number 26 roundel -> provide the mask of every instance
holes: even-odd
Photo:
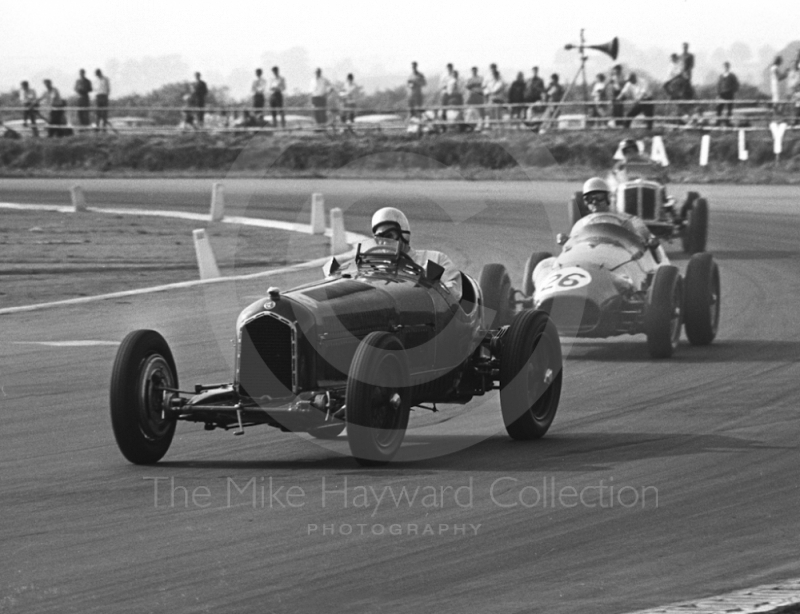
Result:
[[[567,291],[582,287],[588,285],[591,281],[591,275],[585,270],[578,267],[566,267],[553,272],[547,276],[539,289],[540,293]]]

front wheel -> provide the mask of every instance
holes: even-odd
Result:
[[[352,360],[347,382],[346,399],[347,436],[352,455],[360,465],[369,466],[385,464],[392,460],[399,449],[405,436],[411,404],[408,367],[404,347],[396,336],[387,332],[372,332],[361,341]]]
[[[176,421],[167,416],[168,404],[172,394],[168,389],[175,389],[179,386],[177,372],[171,351],[166,341],[158,332],[150,330],[137,330],[127,335],[120,345],[113,367],[110,388],[110,411],[113,432],[120,450],[127,460],[136,464],[152,464],[160,460],[169,449],[176,427]]]
[[[548,252],[534,252],[529,258],[525,265],[522,290],[524,295],[528,297],[532,296],[535,290],[535,285],[533,279],[533,273],[537,265],[544,260],[553,256]]]
[[[514,291],[512,287],[510,277],[504,265],[500,264],[486,264],[482,270],[479,283],[483,296],[485,309],[487,310],[487,320],[486,324],[489,329],[497,329],[510,323],[514,315],[515,308],[513,303]]]
[[[546,312],[529,310],[517,314],[504,338],[505,342],[501,354],[500,377],[500,393],[501,409],[506,430],[510,437],[517,440],[531,440],[540,438],[545,435],[553,421],[559,404],[562,384],[562,356],[559,336],[555,325]]]
[[[704,252],[692,256],[687,267],[685,282],[685,292],[684,315],[686,335],[692,345],[708,345],[713,341],[717,334],[720,312],[720,278],[718,266],[714,261],[712,255]]]
[[[697,198],[689,207],[687,213],[687,221],[683,231],[682,244],[684,252],[691,254],[703,252],[706,248],[707,240],[709,212],[708,203],[705,198]]]
[[[657,268],[648,295],[645,317],[645,331],[647,335],[648,348],[652,358],[666,358],[671,357],[679,341],[682,322],[683,288],[682,281],[677,268],[671,265],[665,265]]]

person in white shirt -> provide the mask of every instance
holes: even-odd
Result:
[[[424,268],[427,261],[432,261],[444,268],[444,272],[441,278],[441,282],[458,301],[462,294],[462,287],[461,274],[449,257],[441,252],[433,250],[416,250],[410,247],[411,230],[408,220],[404,213],[398,209],[391,207],[385,207],[375,212],[372,218],[372,230],[374,238],[384,238],[399,241],[403,247],[415,262]]]
[[[59,90],[53,86],[51,79],[45,79],[43,82],[45,86],[45,91],[36,102],[42,103],[43,110],[48,113],[48,137],[58,137],[67,135],[67,130],[58,127],[66,125],[66,114],[64,109],[66,105],[65,101],[61,97]]]
[[[608,97],[607,94],[608,86],[605,75],[603,73],[599,73],[591,87],[591,98],[594,103],[591,110],[592,117],[599,118],[605,118],[608,114],[606,106]]]
[[[273,126],[277,128],[277,117],[279,112],[281,117],[281,127],[286,128],[285,114],[283,107],[283,93],[286,89],[286,82],[283,76],[280,75],[278,66],[272,66],[273,75],[269,80],[267,86],[270,92],[270,104],[273,122]]]
[[[322,76],[322,72],[321,68],[316,68],[315,75],[311,82],[311,102],[314,109],[315,122],[320,126],[324,126],[327,122],[327,102],[328,96],[333,90],[331,84],[326,78]]]
[[[340,99],[342,103],[342,110],[341,119],[343,123],[354,123],[355,117],[355,111],[360,88],[354,81],[353,73],[349,73],[340,93]]]
[[[96,117],[96,127],[104,132],[110,125],[108,119],[108,111],[110,92],[110,81],[107,77],[103,75],[102,71],[98,68],[95,72],[97,79],[94,87],[95,93]]]
[[[23,126],[27,126],[29,120],[30,121],[33,136],[38,136],[38,128],[36,124],[36,120],[38,113],[37,108],[38,100],[35,91],[29,87],[28,81],[22,81],[19,97],[21,105],[24,107],[23,114]]]
[[[769,69],[772,105],[774,113],[779,113],[782,107],[781,103],[784,97],[783,92],[783,82],[787,76],[787,72],[781,69],[783,62],[782,56],[777,56],[774,60]]]
[[[263,120],[263,111],[266,101],[267,81],[263,77],[263,72],[261,68],[257,68],[255,72],[256,78],[253,82],[251,87],[252,99],[253,113],[255,117],[259,122]]]
[[[623,101],[628,100],[633,102],[633,106],[629,110],[626,115],[627,119],[622,126],[629,128],[633,118],[641,114],[646,116],[648,119],[646,123],[648,130],[652,130],[653,125],[654,107],[653,100],[649,85],[645,79],[640,80],[635,73],[631,72],[626,82],[618,96],[618,100]]]
[[[490,110],[490,117],[494,120],[499,120],[502,116],[502,110],[501,106],[506,102],[506,85],[500,74],[496,64],[490,64],[490,74],[487,78],[484,85],[484,93],[488,102],[494,106]]]

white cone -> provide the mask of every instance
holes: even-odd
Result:
[[[221,277],[221,275],[207,235],[205,229],[197,229],[193,231],[193,235],[200,276],[201,280],[217,278]]]
[[[331,237],[331,255],[334,255],[346,252],[350,249],[346,239],[346,233],[343,218],[343,211],[339,208],[333,208],[330,213]]]
[[[707,166],[709,158],[710,146],[710,135],[706,134],[701,137],[700,159],[698,163],[702,166]]]
[[[747,161],[749,157],[746,145],[746,135],[745,130],[741,129],[740,128],[738,136],[738,159],[741,161]]]
[[[75,212],[79,212],[86,211],[86,205],[85,196],[81,186],[77,184],[70,189],[72,203]]]
[[[325,217],[324,198],[322,193],[314,193],[312,196],[311,221],[310,222],[312,234],[324,234],[325,230]]]
[[[210,213],[210,218],[212,222],[216,222],[221,221],[224,216],[224,209],[225,205],[224,198],[224,185],[221,183],[214,183],[212,189],[212,197]]]

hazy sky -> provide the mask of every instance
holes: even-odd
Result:
[[[174,0],[148,1],[64,0],[27,3],[17,0],[2,0],[3,33],[0,39],[0,92],[13,88],[27,74],[44,68],[73,75],[78,67],[104,67],[111,61],[179,54],[192,71],[196,69],[226,75],[239,67],[255,67],[266,53],[304,46],[313,65],[333,66],[349,57],[358,71],[404,72],[412,58],[419,61],[423,71],[440,72],[443,64],[451,60],[462,66],[495,63],[524,67],[540,60],[546,64],[566,42],[577,42],[580,28],[585,28],[589,43],[603,43],[618,35],[643,49],[658,47],[678,51],[682,41],[690,41],[693,50],[711,52],[739,40],[747,43],[754,52],[766,44],[777,49],[800,37],[800,2],[796,0],[739,1],[701,0],[571,0],[478,2],[442,0],[404,0],[396,2],[321,1],[245,1],[214,2]]]

